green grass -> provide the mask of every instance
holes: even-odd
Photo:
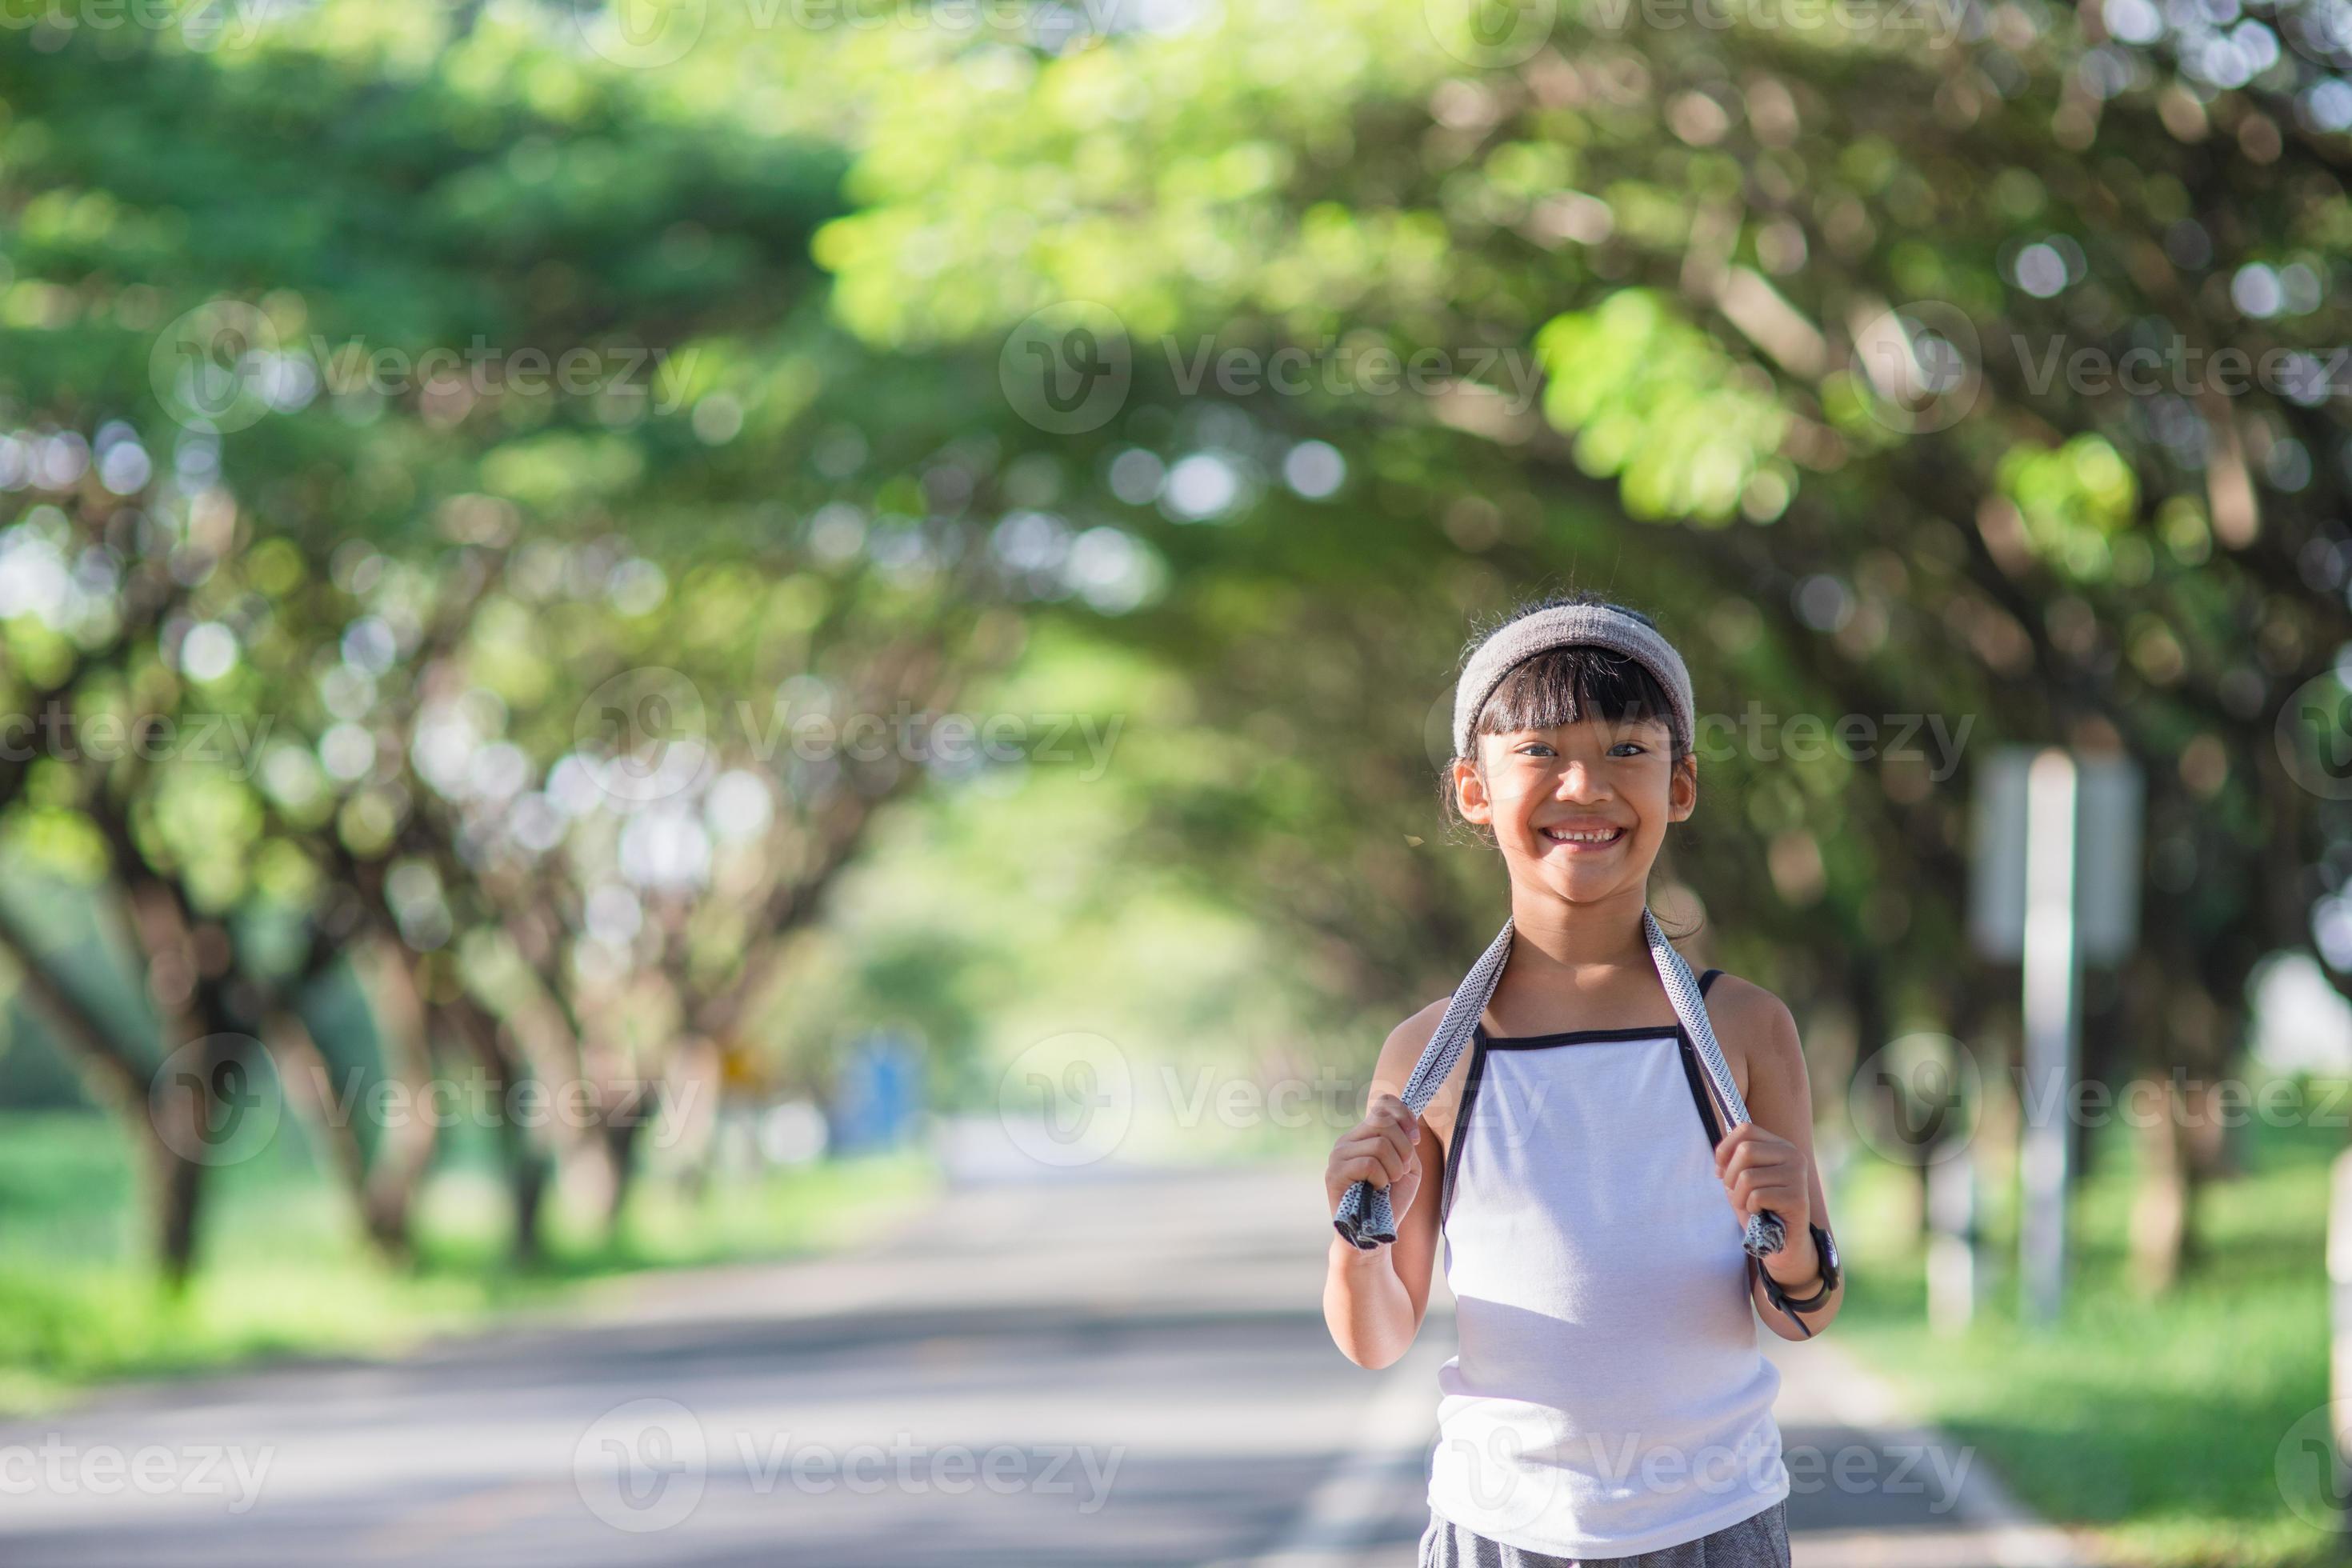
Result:
[[[1927,1331],[1921,1254],[1897,1216],[1906,1174],[1883,1166],[1853,1177],[1840,1218],[1853,1264],[1848,1302],[1834,1331],[1908,1395],[1917,1412],[1980,1450],[2021,1497],[2052,1519],[2096,1528],[2118,1561],[2160,1568],[2288,1568],[2339,1560],[2344,1540],[2298,1518],[2281,1491],[2275,1462],[2290,1426],[2327,1400],[2328,1325],[2324,1247],[2328,1163],[2347,1144],[2342,1127],[2264,1127],[2258,1119],[2246,1129],[2246,1175],[2203,1188],[2194,1223],[2204,1253],[2175,1291],[2153,1300],[2136,1293],[2126,1275],[2126,1220],[2135,1182],[2128,1128],[2114,1128],[2074,1208],[2074,1264],[2063,1322],[2042,1334],[2017,1323],[2013,1271],[1997,1274],[1987,1310],[1966,1334],[1941,1338]],[[2013,1230],[2003,1218],[1990,1252],[2005,1263],[2014,1259]]]
[[[502,1194],[488,1172],[459,1163],[427,1185],[418,1217],[419,1261],[410,1269],[389,1267],[362,1239],[344,1195],[316,1171],[299,1139],[281,1139],[259,1158],[213,1173],[200,1270],[183,1296],[161,1289],[147,1258],[130,1157],[114,1125],[92,1115],[0,1114],[0,1411],[40,1408],[106,1378],[173,1375],[270,1355],[383,1355],[519,1307],[553,1305],[595,1280],[656,1268],[812,1253],[845,1244],[934,1190],[938,1175],[925,1154],[908,1152],[846,1159],[748,1179],[716,1179],[706,1200],[692,1203],[664,1181],[641,1183],[612,1242],[551,1204],[544,1264],[520,1272],[506,1264]]]

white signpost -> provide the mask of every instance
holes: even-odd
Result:
[[[2077,755],[2060,749],[2002,748],[1979,773],[1970,925],[1973,943],[1985,957],[2022,963],[2023,1054],[2020,1277],[2024,1317],[2039,1324],[2055,1321],[2062,1308],[2065,1277],[2067,1195],[2072,1175],[2071,1116],[2080,1028],[2080,974],[2083,964],[2117,963],[2136,942],[2139,890],[2141,778],[2136,766],[2124,758]]]

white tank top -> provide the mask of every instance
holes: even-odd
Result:
[[[1441,1516],[1504,1545],[1574,1559],[1638,1555],[1693,1541],[1763,1511],[1790,1490],[1772,1407],[1780,1374],[1760,1352],[1740,1227],[1713,1167],[1712,1124],[1678,1028],[1668,1026],[1492,1038],[1477,1031],[1440,1200],[1446,1276],[1456,1300],[1459,1352],[1440,1370],[1439,1435],[1432,1463],[1427,1501]]]

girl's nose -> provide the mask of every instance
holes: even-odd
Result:
[[[1608,792],[1598,770],[1580,761],[1570,761],[1564,765],[1557,793],[1557,798],[1578,801],[1588,801],[1605,797]]]

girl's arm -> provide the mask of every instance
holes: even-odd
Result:
[[[1818,1289],[1822,1267],[1809,1225],[1834,1233],[1814,1159],[1811,1091],[1797,1027],[1786,1005],[1768,991],[1727,975],[1711,988],[1708,1012],[1723,1042],[1739,1041],[1742,1059],[1733,1064],[1753,1121],[1727,1134],[1717,1149],[1717,1168],[1736,1212],[1742,1216],[1763,1208],[1781,1215],[1788,1240],[1780,1252],[1762,1261],[1762,1268],[1791,1296],[1802,1300]],[[1750,1287],[1761,1320],[1783,1339],[1799,1340],[1821,1333],[1837,1317],[1843,1297],[1843,1279],[1821,1305],[1798,1318],[1773,1306],[1759,1278]]]
[[[1355,1363],[1373,1370],[1391,1365],[1409,1350],[1425,1313],[1432,1284],[1437,1236],[1436,1195],[1445,1152],[1425,1120],[1406,1110],[1399,1096],[1444,1013],[1442,1000],[1397,1026],[1384,1044],[1370,1088],[1366,1118],[1337,1142],[1327,1170],[1327,1213],[1360,1178],[1388,1187],[1397,1231],[1396,1242],[1367,1250],[1355,1247],[1335,1233],[1331,1236],[1323,1304],[1328,1326],[1340,1352]],[[1454,1088],[1442,1085],[1439,1100]],[[1432,1201],[1417,1201],[1425,1188]]]

